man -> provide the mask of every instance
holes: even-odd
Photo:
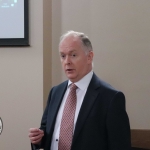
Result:
[[[130,150],[131,145],[130,140],[130,129],[129,122],[127,114],[125,110],[125,98],[122,92],[118,91],[112,87],[108,84],[98,78],[92,71],[93,51],[91,43],[87,36],[82,33],[77,32],[73,31],[69,31],[61,37],[61,40],[59,46],[59,50],[62,66],[66,74],[68,81],[66,81],[57,86],[53,87],[50,92],[46,108],[42,118],[41,125],[40,129],[34,128],[29,129],[29,137],[32,144],[32,149],[40,148],[44,148],[44,150]],[[73,98],[67,98],[69,97],[72,86],[76,87]],[[76,101],[75,107],[67,105],[71,101]],[[74,115],[73,112],[74,108],[75,110]]]

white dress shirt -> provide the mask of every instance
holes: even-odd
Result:
[[[82,78],[82,79],[75,83],[74,84],[78,87],[76,91],[77,97],[77,101],[75,113],[74,124],[74,130],[75,128],[75,127],[77,119],[79,112],[80,109],[86,92],[89,84],[91,80],[93,73],[93,71],[90,72]],[[60,126],[63,112],[65,103],[70,90],[70,86],[72,82],[69,80],[67,89],[65,93],[60,107],[58,112],[55,124],[54,132],[53,133],[51,146],[50,150],[58,150],[58,145],[60,129]]]

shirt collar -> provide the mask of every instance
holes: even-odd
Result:
[[[74,83],[79,89],[83,90],[87,88],[90,82],[93,75],[93,70],[92,70],[81,79],[77,82]],[[69,79],[68,86],[69,87],[72,83]]]

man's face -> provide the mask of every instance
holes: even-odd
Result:
[[[93,52],[91,52],[91,51],[86,54],[84,50],[81,42],[78,37],[68,36],[70,37],[66,37],[60,44],[59,49],[62,66],[65,72],[67,77],[73,82],[77,82],[78,81],[82,78],[88,73],[90,72],[92,68]]]

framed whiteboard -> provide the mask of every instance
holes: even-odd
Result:
[[[28,0],[0,0],[0,46],[29,46],[29,23],[28,12],[29,8],[28,4]]]

